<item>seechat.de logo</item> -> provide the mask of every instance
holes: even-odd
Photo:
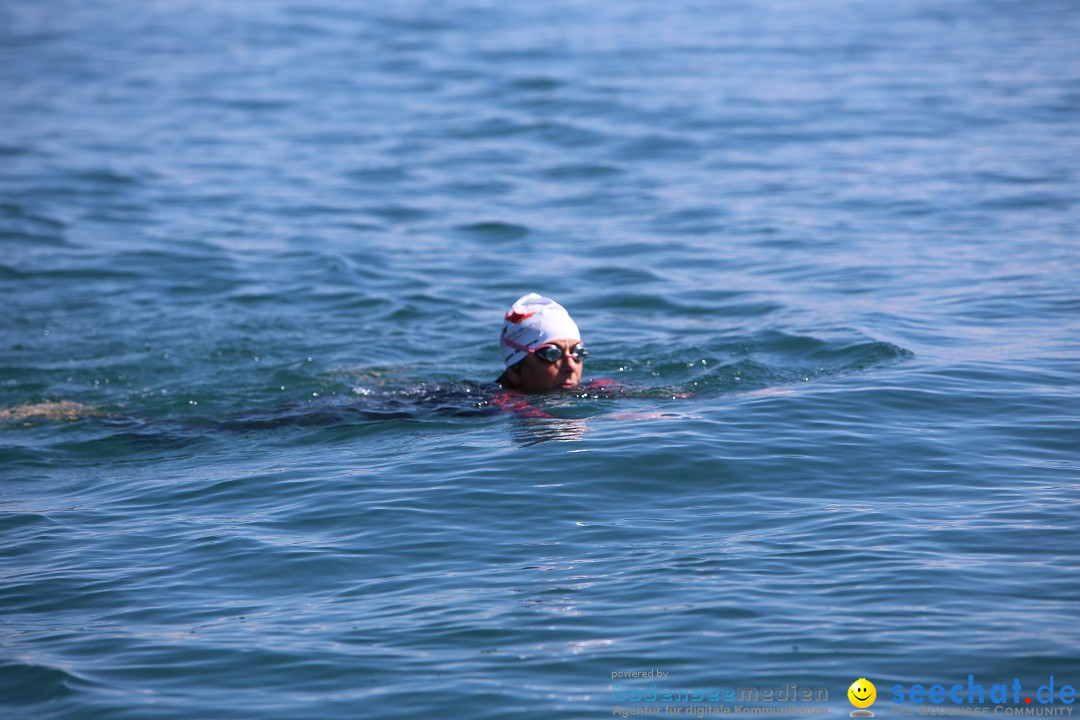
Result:
[[[868,680],[864,678],[860,678],[849,686],[848,693],[849,700],[856,709],[850,713],[850,717],[874,717],[874,713],[867,709],[876,701],[876,687]]]

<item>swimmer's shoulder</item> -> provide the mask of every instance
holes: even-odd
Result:
[[[0,424],[15,424],[30,425],[42,422],[67,421],[71,422],[87,417],[102,416],[102,412],[96,408],[78,402],[63,400],[65,401],[48,401],[33,403],[27,403],[9,408],[0,409]]]

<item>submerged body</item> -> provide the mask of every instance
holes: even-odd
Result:
[[[595,380],[583,386],[582,377],[587,350],[581,341],[579,329],[566,310],[555,301],[534,293],[528,293],[517,300],[505,315],[500,338],[500,352],[506,368],[492,385],[480,385],[468,382],[415,387],[410,390],[385,390],[376,394],[356,397],[341,396],[339,401],[290,405],[238,415],[216,422],[229,427],[269,427],[292,424],[312,424],[347,420],[358,416],[373,419],[410,418],[433,412],[443,415],[470,415],[503,410],[527,417],[552,418],[551,414],[531,403],[528,395],[549,392],[582,393],[586,395],[609,394],[617,387],[611,380]],[[97,415],[123,422],[124,414],[102,413],[99,409],[69,401],[29,403],[0,411],[0,424],[33,424],[41,421],[74,420]]]
[[[531,394],[497,383],[463,382],[424,384],[400,388],[386,388],[362,395],[340,395],[286,404],[258,410],[238,412],[211,422],[225,429],[256,429],[295,425],[348,424],[361,420],[419,419],[432,416],[463,417],[510,413],[524,417],[551,418],[555,416],[538,406]],[[44,401],[0,409],[0,427],[31,426],[49,422],[72,422],[88,418],[99,418],[108,424],[127,423],[142,425],[153,422],[184,421],[181,415],[155,420],[124,411],[112,411],[72,401]],[[626,394],[624,388],[610,380],[592,380],[575,388],[577,396],[595,398]],[[206,425],[206,418],[201,418],[200,425]]]

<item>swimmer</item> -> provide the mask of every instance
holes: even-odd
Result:
[[[492,411],[510,412],[522,417],[556,419],[544,408],[534,406],[526,396],[553,391],[562,391],[589,398],[633,397],[636,391],[610,379],[582,380],[584,361],[588,355],[578,327],[564,307],[555,301],[535,293],[528,293],[516,301],[505,315],[500,338],[500,350],[505,368],[493,385],[468,382],[421,386],[410,391],[395,389],[369,397],[343,397],[314,404],[309,400],[272,408],[244,412],[216,421],[225,429],[245,430],[295,424],[303,425],[347,421],[358,414],[364,419],[379,420],[416,417],[426,413],[457,415],[485,414]],[[116,422],[139,419],[105,412],[76,402],[64,401],[30,404],[0,410],[0,427],[17,424],[30,425],[41,421],[76,420],[92,416],[107,417]],[[688,397],[689,393],[680,393],[671,397]]]
[[[515,302],[505,316],[500,339],[500,349],[505,369],[495,382],[504,389],[528,393],[534,393],[555,390],[573,390],[581,384],[583,363],[589,352],[582,343],[578,327],[564,307],[553,300],[530,292]]]
[[[569,314],[558,302],[535,293],[529,293],[515,302],[505,316],[500,339],[500,350],[506,368],[496,381],[504,392],[493,396],[490,403],[520,417],[566,421],[553,416],[543,409],[532,405],[523,395],[557,390],[574,391],[582,397],[630,397],[633,391],[610,379],[595,379],[582,384],[583,364],[588,352],[582,342],[578,327]],[[679,417],[669,412],[606,414],[609,419],[636,420]],[[675,393],[670,397],[689,398],[691,393]]]

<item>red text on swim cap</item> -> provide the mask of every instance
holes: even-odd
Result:
[[[506,313],[505,318],[508,321],[515,324],[519,323],[535,314],[532,312],[525,313],[520,311],[513,307],[509,312]]]

